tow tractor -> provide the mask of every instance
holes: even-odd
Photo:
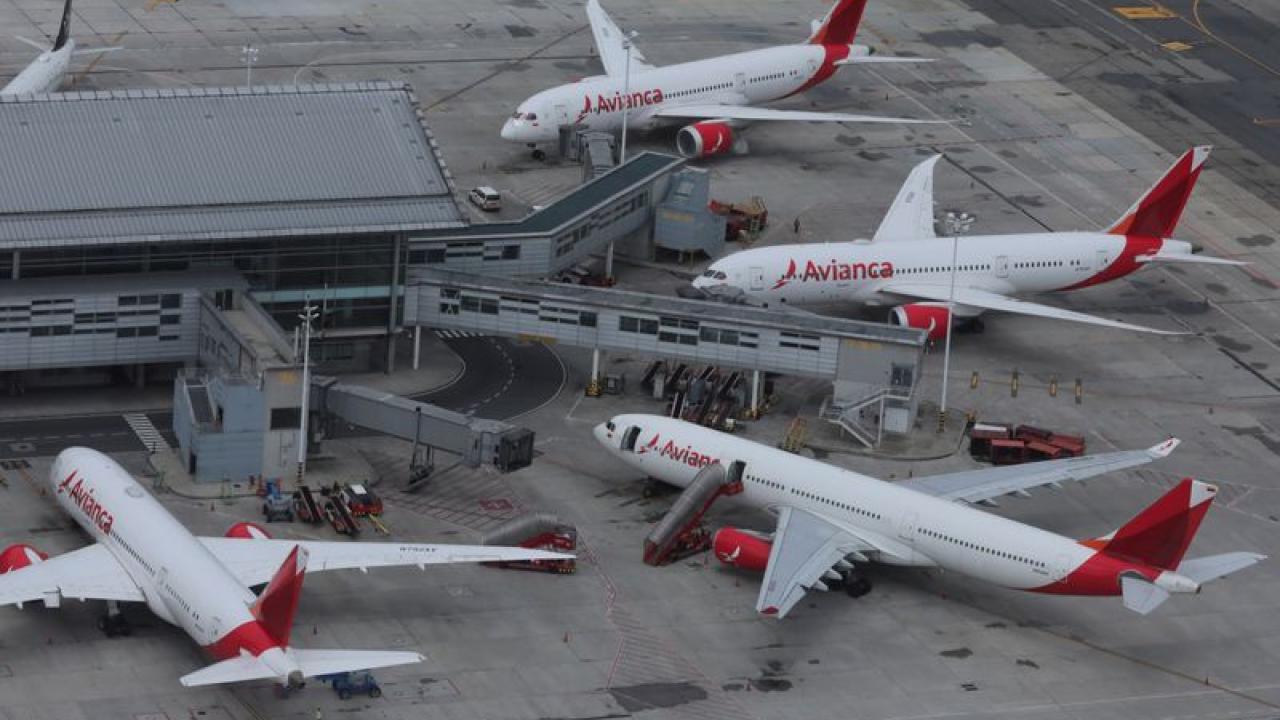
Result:
[[[383,511],[383,504],[381,499],[363,484],[350,484],[338,488],[338,494],[342,495],[353,516],[362,517],[381,515]]]
[[[355,694],[366,694],[371,698],[377,698],[381,696],[382,692],[372,673],[366,670],[345,672],[318,676],[319,680],[330,684],[341,699],[349,699]]]
[[[263,499],[263,513],[267,522],[273,522],[280,520],[292,522],[294,518],[293,503],[281,493],[278,480],[265,480],[262,491]]]

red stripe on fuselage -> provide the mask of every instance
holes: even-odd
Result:
[[[211,644],[204,647],[205,651],[218,661],[240,656],[242,650],[255,657],[274,647],[283,647],[270,634],[262,624],[256,621],[248,621],[238,626]]]
[[[1137,262],[1137,257],[1156,254],[1162,246],[1163,241],[1158,238],[1143,236],[1127,235],[1125,239],[1125,246],[1114,260],[1100,271],[1086,279],[1058,290],[1073,290],[1109,282],[1131,274],[1141,268],[1142,264]]]
[[[801,87],[786,96],[793,95],[804,92],[831,77],[836,72],[837,67],[834,63],[848,57],[851,48],[847,45],[829,45],[823,45],[824,56],[821,64],[815,73]]]
[[[1110,555],[1104,552],[1098,552],[1072,571],[1063,580],[1030,589],[1028,591],[1050,594],[1094,596],[1112,596],[1121,594],[1120,580],[1124,573],[1138,574],[1152,583],[1163,571],[1145,564]]]

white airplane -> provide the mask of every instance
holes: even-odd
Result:
[[[1024,293],[1075,290],[1115,280],[1157,263],[1243,265],[1240,261],[1203,256],[1188,242],[1170,239],[1211,148],[1198,146],[1184,154],[1159,181],[1105,232],[1053,232],[940,238],[935,235],[933,212],[933,170],[941,155],[922,162],[910,174],[871,240],[774,246],[743,250],[716,261],[692,283],[694,288],[713,294],[727,289],[762,304],[804,305],[848,302],[892,307],[890,322],[929,331],[930,339],[944,338],[949,320],[970,320],[981,330],[979,315],[986,311],[999,311],[1163,334],[1178,334],[1013,298]],[[955,271],[952,291],[953,251]]]
[[[12,545],[0,553],[0,606],[40,601],[47,607],[59,607],[65,598],[108,600],[109,615],[99,625],[110,632],[125,630],[115,605],[121,601],[144,602],[157,617],[181,628],[219,662],[181,677],[182,685],[193,686],[263,679],[298,687],[305,677],[418,662],[424,659],[418,652],[301,649],[290,644],[290,631],[306,571],[402,566],[561,558],[569,556],[521,548],[403,543],[359,543],[272,539],[256,526],[239,522],[223,537],[195,537],[113,460],[89,448],[67,448],[56,457],[49,478],[56,501],[97,542],[51,559],[28,545]],[[249,588],[270,582],[257,597]]]
[[[800,93],[830,78],[840,66],[869,63],[930,62],[926,59],[875,56],[873,48],[853,43],[867,0],[838,0],[822,21],[814,21],[808,42],[734,54],[658,68],[651,65],[595,0],[588,0],[587,13],[598,52],[607,74],[545,90],[523,101],[501,129],[501,138],[533,146],[535,159],[545,155],[536,145],[557,142],[561,125],[610,132],[621,129],[625,106],[629,128],[642,131],[673,124],[688,123],[677,134],[677,149],[686,157],[706,157],[732,151],[744,154],[748,148],[738,131],[757,121],[888,123],[932,123],[940,121],[761,108],[754,106]]]
[[[737,497],[747,504],[776,513],[778,520],[772,536],[725,527],[717,532],[712,545],[717,558],[730,565],[765,572],[756,608],[763,614],[783,617],[809,591],[843,583],[851,596],[868,593],[871,585],[856,567],[870,562],[949,569],[1009,588],[1050,594],[1122,596],[1125,607],[1142,614],[1150,613],[1173,593],[1198,593],[1204,583],[1253,565],[1266,557],[1245,551],[1186,560],[1182,558],[1215,494],[1215,486],[1187,479],[1115,532],[1096,539],[1074,540],[970,507],[968,503],[988,503],[1005,494],[1024,495],[1031,488],[1087,478],[1165,458],[1179,443],[1173,438],[1151,448],[886,482],[676,419],[627,413],[594,428],[595,437],[609,452],[650,477],[684,488],[701,475],[713,475],[713,483],[740,483]]]
[[[41,51],[41,54],[0,90],[0,96],[50,93],[58,90],[73,56],[85,54],[94,54],[118,50],[118,47],[109,47],[75,50],[76,44],[69,34],[72,6],[72,0],[66,0],[58,33],[52,47],[47,48],[40,43],[21,37],[15,37],[20,41],[32,46]]]

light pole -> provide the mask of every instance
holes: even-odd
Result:
[[[304,301],[303,312],[298,316],[301,321],[302,329],[302,372],[301,405],[297,462],[297,485],[301,486],[304,476],[308,442],[309,386],[309,348],[312,322],[317,316],[317,308],[310,303],[310,296],[306,295]]]
[[[624,34],[623,45],[626,55],[624,77],[623,106],[620,160],[620,165],[626,161],[628,118],[631,101],[629,91],[629,82],[632,48],[632,40],[639,34],[635,31]]]
[[[251,45],[246,45],[242,47],[241,58],[246,67],[246,87],[252,87],[252,66],[256,63],[259,51],[258,48]]]
[[[967,231],[976,218],[968,213],[948,211],[945,216],[945,223],[953,241],[953,250],[950,269],[950,285],[947,308],[945,344],[944,349],[944,364],[942,376],[938,431],[942,432],[945,426],[947,411],[947,397],[951,341],[954,323],[955,303],[955,291],[958,256],[958,237]]]

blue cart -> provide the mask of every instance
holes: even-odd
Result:
[[[373,675],[368,671],[353,671],[319,676],[320,680],[331,684],[341,699],[348,699],[357,694],[366,694],[371,698],[381,697],[382,692]]]

